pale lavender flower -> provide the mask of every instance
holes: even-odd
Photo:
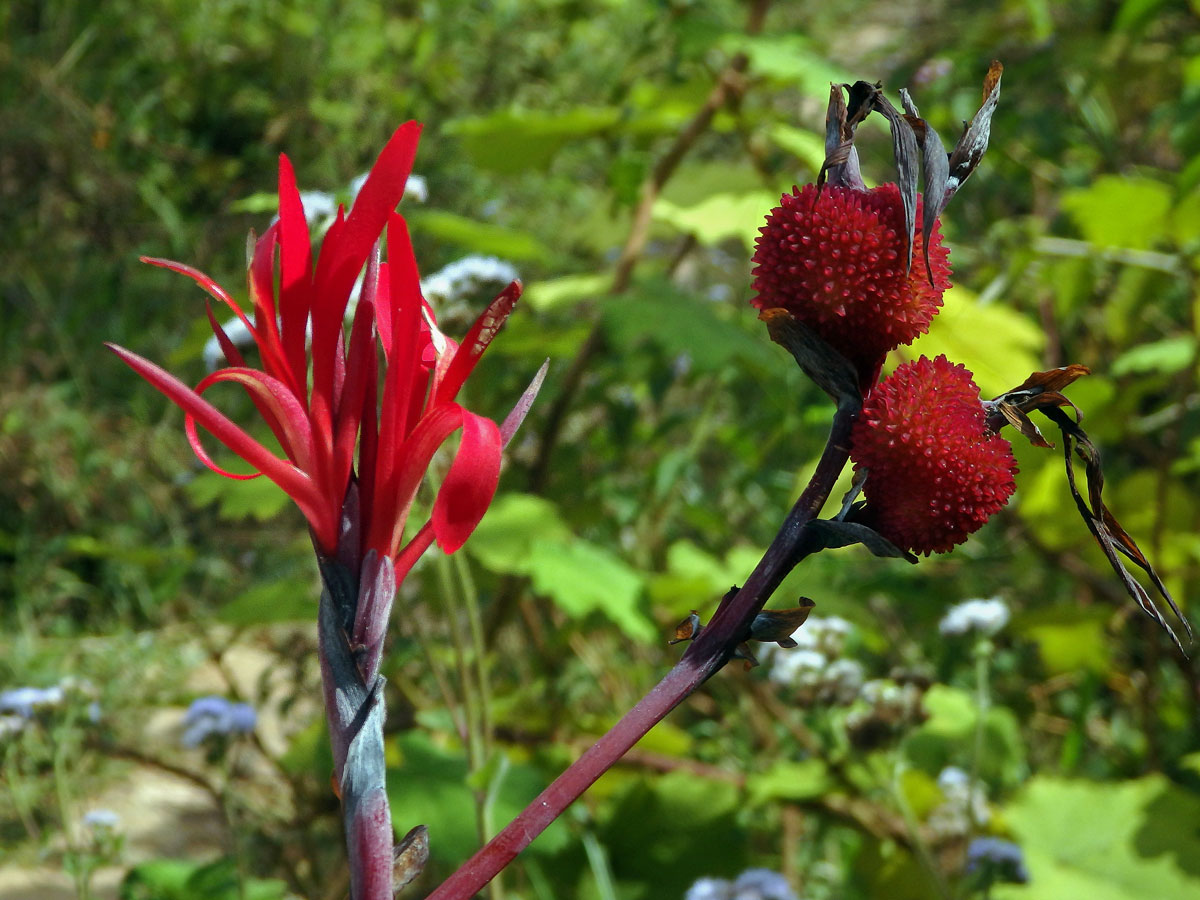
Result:
[[[1013,842],[991,837],[980,837],[972,840],[968,846],[966,872],[971,873],[986,872],[996,880],[1023,884],[1028,882],[1030,878],[1021,848]]]
[[[256,713],[250,705],[245,703],[234,703],[220,696],[206,696],[193,701],[184,718],[184,733],[181,740],[185,747],[196,747],[208,737],[215,734],[232,735],[252,732],[256,724]]]
[[[725,879],[707,877],[699,879],[690,887],[685,896],[685,900],[796,900],[796,896],[783,876],[768,869],[757,868],[744,871],[732,882]]]
[[[57,706],[62,703],[65,695],[62,686],[56,685],[46,688],[24,687],[7,690],[0,693],[0,712],[6,712],[13,713],[26,719],[32,718],[36,708],[46,706]]]

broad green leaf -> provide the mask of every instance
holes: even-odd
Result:
[[[603,322],[610,339],[619,346],[630,346],[647,337],[671,354],[687,353],[696,368],[708,371],[718,369],[736,359],[750,363],[759,362],[766,351],[765,337],[757,341],[736,325],[718,316],[717,305],[684,291],[664,280],[650,280],[638,283],[630,293],[606,300],[602,308]]]
[[[573,306],[581,301],[593,299],[604,294],[611,282],[611,277],[599,274],[579,274],[532,282],[526,286],[522,301],[537,310],[544,311]]]
[[[796,801],[814,799],[822,796],[830,790],[834,783],[824,762],[820,759],[810,758],[799,762],[781,761],[774,764],[765,772],[747,777],[747,789],[751,804],[757,805],[774,800],[789,800]]]
[[[466,550],[489,570],[506,574],[526,574],[529,570],[529,563],[534,546],[541,542],[564,543],[571,541],[571,532],[562,521],[554,504],[546,499],[532,495],[514,493],[498,495],[465,546]]]
[[[824,137],[814,132],[782,123],[776,123],[769,128],[768,137],[778,146],[794,155],[808,166],[814,179],[824,163],[825,157]]]
[[[464,117],[448,122],[444,127],[445,133],[457,136],[477,165],[502,174],[513,174],[530,169],[544,169],[567,141],[587,137],[613,129],[621,120],[621,110],[610,107],[575,107],[564,111],[550,112],[510,109],[483,116]]]
[[[216,502],[222,519],[234,520],[250,517],[258,521],[267,521],[280,513],[290,503],[290,499],[280,488],[267,478],[263,477],[247,480],[231,480],[206,469],[186,484],[185,490],[196,507]]]
[[[1155,374],[1170,375],[1182,371],[1196,359],[1197,339],[1192,335],[1181,335],[1131,347],[1119,355],[1111,364],[1110,373],[1114,376],[1129,374]]]
[[[764,75],[777,82],[796,85],[804,92],[824,102],[828,96],[830,83],[852,83],[858,79],[847,71],[831,63],[822,55],[814,51],[812,42],[796,34],[784,35],[729,35],[722,43],[722,47],[730,52],[746,52],[750,59],[750,68],[753,73]]]
[[[627,635],[639,640],[651,640],[655,635],[655,627],[640,606],[643,581],[641,575],[613,554],[595,544],[578,539],[567,542],[540,542],[534,545],[527,568],[535,590],[549,597],[565,612],[573,618],[582,618],[594,612],[600,612],[617,624]]]
[[[973,695],[964,690],[936,683],[924,696],[923,703],[929,719],[904,740],[904,750],[907,757],[926,772],[934,772],[965,757],[973,743],[978,712]],[[981,775],[989,780],[1009,785],[1017,783],[1024,772],[1025,754],[1018,721],[1012,710],[1001,706],[991,706],[986,712],[983,725],[983,751],[979,764]]]
[[[1062,205],[1086,240],[1100,247],[1121,247],[1135,249],[1149,249],[1165,235],[1171,203],[1171,191],[1165,183],[1143,177],[1107,175],[1097,178],[1089,187],[1066,192],[1063,196]]]
[[[233,858],[225,857],[209,863],[170,859],[153,860],[139,865],[130,870],[121,884],[119,895],[122,900],[283,900],[291,895],[283,880],[239,877],[237,863]]]
[[[443,210],[421,210],[408,214],[415,230],[469,251],[496,256],[513,261],[544,260],[550,255],[549,249],[530,233],[519,231],[461,216]]]
[[[1200,797],[1174,785],[1159,774],[1132,781],[1103,783],[1040,776],[1031,780],[1016,801],[1006,808],[1006,821],[1025,853],[1032,880],[1026,887],[996,889],[995,897],[1028,900],[1060,900],[1067,897],[1085,897],[1091,900],[1195,900],[1200,891]]]
[[[219,609],[217,617],[220,621],[236,625],[257,625],[271,623],[312,620],[315,615],[321,587],[310,580],[277,579],[260,583],[240,594]]]
[[[694,236],[703,245],[714,246],[732,238],[740,240],[748,252],[752,250],[767,214],[780,200],[776,194],[764,190],[742,193],[728,193],[712,195],[694,206],[681,207],[662,197],[654,204],[653,215],[656,220],[669,224],[683,232]]]
[[[1103,619],[1095,616],[1073,622],[1032,624],[1016,629],[1027,635],[1036,642],[1047,673],[1052,675],[1082,670],[1087,670],[1099,673],[1106,671],[1111,661],[1111,655],[1104,628],[1108,614],[1104,613]]]
[[[1033,372],[1043,368],[1040,358],[1045,339],[1042,329],[1023,315],[1000,303],[981,303],[976,295],[966,289],[953,287],[944,294],[944,306],[932,322],[928,333],[907,347],[900,347],[892,355],[893,359],[913,360],[922,354],[931,358],[944,353],[952,362],[961,363],[971,371],[983,397],[993,397],[1021,383]]]

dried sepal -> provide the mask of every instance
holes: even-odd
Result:
[[[759,317],[767,326],[771,339],[791,353],[805,373],[837,403],[861,403],[860,377],[853,364],[814,331],[782,307],[761,310]]]
[[[1190,641],[1193,636],[1191,624],[1182,614],[1160,577],[1136,543],[1123,528],[1102,500],[1103,476],[1099,451],[1074,419],[1057,406],[1048,406],[1040,410],[1060,428],[1064,444],[1063,449],[1068,485],[1078,510],[1111,566],[1130,595],[1146,613],[1164,629],[1182,653],[1186,654],[1181,641],[1158,607],[1154,598],[1132,575],[1119,556],[1124,555],[1147,575],[1158,593],[1167,603],[1177,619],[1183,624]],[[1077,487],[1072,459],[1073,455],[1084,461],[1088,492],[1086,500]]]
[[[933,277],[928,258],[928,248],[934,223],[948,202],[979,164],[988,146],[991,120],[998,101],[1003,66],[994,59],[985,78],[982,104],[949,154],[939,135],[922,117],[907,90],[901,90],[903,113],[886,98],[879,83],[832,84],[826,119],[825,159],[817,178],[818,187],[828,178],[832,184],[864,189],[853,144],[856,128],[873,110],[888,119],[905,218],[907,271],[911,269],[912,249],[914,243],[918,164],[923,171],[925,201],[922,217],[927,272],[932,283]]]
[[[1070,400],[1061,393],[1062,389],[1081,377],[1090,374],[1090,369],[1080,363],[1067,366],[1045,371],[1032,373],[1022,384],[984,404],[989,429],[997,433],[1004,424],[1011,424],[1036,446],[1052,447],[1028,417],[1029,412],[1069,406],[1074,412],[1078,422],[1083,416]]]
[[[669,646],[685,641],[689,641],[698,637],[703,627],[698,614],[698,611],[693,609],[688,617],[686,618],[677,625],[674,634],[674,638],[668,641]]]
[[[817,519],[808,523],[806,529],[822,549],[833,549],[862,543],[874,556],[888,558],[901,558],[913,564],[917,563],[917,557],[889,541],[876,531],[866,525],[855,521],[829,520]],[[862,480],[866,481],[866,473],[864,468]],[[854,516],[854,510],[850,510],[850,515]]]
[[[906,89],[901,89],[900,94],[906,119],[913,131],[920,147],[923,175],[923,193],[926,198],[944,197],[949,175],[949,161],[942,140],[934,128],[920,116],[919,110]],[[933,273],[929,259],[929,246],[932,232],[943,204],[927,200],[923,206],[921,227],[924,240],[924,260],[928,277],[932,285]]]
[[[976,168],[985,153],[989,142],[991,120],[998,103],[1003,66],[998,60],[993,60],[985,77],[981,107],[969,123],[964,123],[964,131],[948,158],[949,174],[945,193],[939,205],[943,208]]]
[[[814,601],[806,597],[799,597],[799,607],[780,610],[762,610],[755,617],[750,626],[750,639],[766,643],[776,643],[781,647],[787,649],[795,647],[798,643],[790,637],[806,620],[815,605]]]
[[[393,849],[392,882],[392,893],[398,893],[421,874],[429,858],[429,840],[427,826],[422,824],[415,827],[408,832]]]

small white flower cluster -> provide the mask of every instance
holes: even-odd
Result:
[[[947,766],[938,776],[937,782],[945,800],[930,813],[927,824],[934,842],[964,837],[990,821],[991,813],[985,794],[980,784],[971,785],[970,775],[957,766]]]
[[[120,824],[120,816],[114,811],[104,808],[98,808],[89,811],[82,818],[83,824],[96,831],[113,830]]]
[[[974,599],[965,601],[950,608],[939,623],[939,632],[944,635],[959,635],[974,631],[986,636],[994,635],[1007,624],[1010,618],[1010,611],[1006,603],[998,597],[987,599]]]
[[[495,257],[472,254],[452,262],[421,281],[421,291],[426,300],[440,305],[439,318],[444,314],[445,308],[459,300],[476,296],[486,286],[495,287],[497,291],[518,278],[519,274],[511,264]],[[235,317],[224,323],[222,327],[233,344],[241,349],[254,344],[249,329],[241,319]],[[206,342],[203,354],[205,365],[211,371],[224,364],[225,358],[215,334]],[[356,283],[346,309],[345,319],[351,321],[357,306],[362,278]]]
[[[867,680],[859,693],[859,700],[846,716],[845,725],[852,742],[861,747],[876,747],[890,739],[906,726],[923,721],[925,715],[922,705],[924,688],[913,680],[898,681],[890,678]]]
[[[744,871],[732,882],[725,879],[706,877],[695,881],[685,895],[684,900],[796,900],[796,895],[782,875],[767,869],[757,868]]]
[[[851,703],[859,694],[865,679],[865,669],[856,660],[840,658],[853,627],[846,619],[832,617],[810,617],[800,629],[792,635],[798,646],[791,649],[769,648],[770,669],[769,676],[773,681],[793,687],[807,700],[843,705]]]

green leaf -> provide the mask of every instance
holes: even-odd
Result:
[[[483,116],[465,117],[450,121],[444,127],[445,133],[457,136],[462,142],[467,153],[477,165],[501,174],[513,174],[530,169],[545,169],[562,146],[569,140],[592,136],[613,129],[621,119],[621,110],[609,107],[585,107],[580,106],[565,111],[549,112],[510,109]]]
[[[220,516],[228,520],[240,520],[248,517],[258,521],[268,521],[288,506],[290,499],[280,488],[267,478],[261,477],[248,480],[233,480],[207,469],[187,483],[185,490],[194,504],[199,507],[217,502]]]
[[[747,789],[751,803],[757,805],[773,800],[786,800],[799,801],[817,798],[828,792],[833,784],[826,765],[821,759],[812,758],[796,762],[778,762],[765,772],[749,776],[747,780]]]
[[[796,85],[804,92],[824,101],[828,98],[830,83],[853,83],[856,79],[845,70],[834,65],[812,49],[812,42],[798,35],[757,35],[753,36],[730,34],[721,43],[722,48],[730,52],[745,52],[749,55],[751,72],[783,84]]]
[[[671,354],[687,353],[696,367],[707,371],[716,370],[735,360],[756,364],[763,358],[766,338],[757,341],[735,324],[718,317],[716,304],[683,291],[666,280],[651,279],[639,282],[630,293],[606,300],[602,308],[603,324],[610,338],[617,346],[630,346],[648,338]]]
[[[1197,341],[1193,335],[1181,335],[1132,347],[1119,355],[1112,363],[1110,369],[1112,375],[1117,376],[1128,374],[1155,374],[1170,375],[1182,371],[1196,359]]]
[[[220,621],[236,625],[251,625],[312,620],[315,616],[321,588],[311,581],[299,579],[279,579],[257,584],[221,607],[217,616]]]
[[[605,294],[611,281],[609,276],[597,274],[577,274],[547,280],[535,281],[527,285],[521,300],[540,312],[561,308],[570,308],[582,301],[589,300]]]
[[[924,696],[923,703],[929,719],[904,740],[904,751],[909,760],[926,772],[938,772],[945,766],[961,759],[973,741],[978,712],[973,695],[964,690],[935,683]],[[982,753],[979,762],[981,776],[991,781],[1005,785],[1017,784],[1024,771],[1025,755],[1019,724],[1014,713],[1006,707],[992,706],[984,716]]]
[[[1200,892],[1200,797],[1173,785],[1159,774],[1132,781],[1100,783],[1049,777],[1034,777],[1006,813],[1006,821],[1025,852],[1032,879],[1028,886],[994,891],[997,899],[1046,900],[1085,896],[1089,900],[1193,900]]]
[[[681,231],[694,236],[703,245],[714,246],[732,238],[740,240],[748,252],[752,249],[769,210],[778,203],[778,195],[763,190],[740,193],[725,193],[712,195],[694,205],[685,207],[677,205],[662,197],[654,204],[653,215],[655,220],[669,224]]]
[[[180,860],[156,860],[141,864],[130,870],[121,884],[119,896],[124,900],[282,900],[290,895],[284,881],[277,879],[239,878],[237,861],[230,857],[224,857],[210,863],[198,863]]]
[[[545,260],[550,254],[549,249],[530,233],[514,230],[440,210],[419,210],[408,215],[416,231],[473,252],[497,256],[512,261]]]
[[[814,179],[824,163],[825,155],[824,136],[814,132],[782,123],[776,123],[769,128],[768,135],[769,139],[782,149],[794,155],[808,166]]]
[[[571,541],[572,534],[560,517],[556,506],[546,499],[532,495],[512,493],[498,496],[493,503],[465,546],[466,550],[489,570],[504,574],[528,574],[530,567],[530,558],[535,545],[544,541],[559,544]]]
[[[1165,235],[1171,204],[1171,191],[1167,185],[1149,178],[1108,175],[1097,178],[1089,187],[1066,192],[1062,199],[1062,205],[1086,240],[1100,247],[1119,247],[1135,249],[1149,249]]]
[[[467,548],[484,566],[496,572],[529,576],[536,591],[548,597],[572,618],[581,619],[595,612],[603,613],[630,636],[640,640],[653,639],[655,627],[640,606],[643,577],[606,549],[573,536],[549,501],[530,495],[503,495],[496,501],[472,536]]]
[[[998,303],[981,303],[976,295],[966,289],[953,287],[944,294],[944,306],[932,322],[929,332],[909,347],[899,347],[892,357],[911,360],[923,354],[931,358],[943,353],[953,362],[961,363],[971,370],[984,398],[996,396],[1024,381],[1031,373],[1042,369],[1041,356],[1045,336],[1041,327],[1009,307]]]
[[[573,618],[583,618],[594,612],[602,612],[632,638],[650,641],[655,635],[655,626],[640,607],[643,580],[641,575],[610,552],[592,543],[578,539],[570,542],[540,542],[534,547],[529,560],[528,572],[535,590],[551,598],[557,606]]]
[[[1106,671],[1110,662],[1110,652],[1104,629],[1112,612],[1102,607],[1083,607],[1075,605],[1058,605],[1020,615],[1013,624],[1013,631],[1027,636],[1036,642],[1044,665],[1050,675],[1083,669],[1099,673]]]

